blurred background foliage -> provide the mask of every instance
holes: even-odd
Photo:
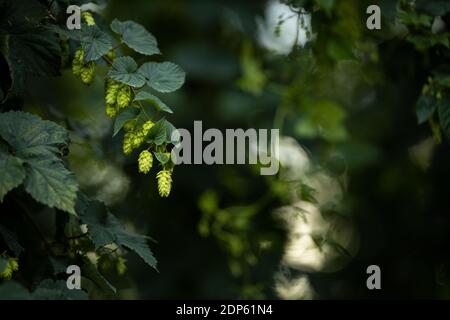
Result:
[[[118,216],[131,227],[156,239],[153,249],[159,265],[159,274],[129,257],[126,276],[117,275],[115,282],[122,298],[281,298],[294,299],[327,298],[450,298],[450,225],[448,191],[450,147],[430,106],[424,124],[418,125],[415,106],[426,84],[445,95],[445,85],[433,86],[438,69],[444,81],[449,67],[448,29],[450,7],[443,1],[399,1],[321,0],[267,1],[151,0],[120,1],[110,0],[102,13],[104,21],[132,19],[143,25],[156,36],[164,58],[180,65],[187,72],[187,82],[180,92],[164,96],[165,101],[177,112],[168,119],[178,127],[192,130],[194,120],[202,120],[204,128],[281,128],[280,160],[282,168],[278,176],[261,177],[257,166],[181,165],[175,169],[173,191],[168,199],[158,198],[153,178],[138,174],[135,158],[122,156],[120,135],[111,138],[111,122],[104,114],[103,83],[99,80],[87,89],[76,81],[67,69],[61,77],[49,80],[36,79],[28,86],[26,110],[66,124],[72,131],[70,165],[86,193],[107,203]],[[382,291],[373,292],[366,289],[366,268],[372,264],[380,265],[382,272]],[[366,7],[378,1],[382,10],[382,30],[367,30]],[[442,27],[437,31],[436,20],[439,15]]]

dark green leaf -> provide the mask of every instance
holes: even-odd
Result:
[[[139,71],[147,80],[147,84],[152,88],[160,92],[172,92],[180,88],[183,84],[185,80],[185,72],[177,65],[173,63],[169,62],[158,63],[156,62],[149,62],[144,64],[140,67]]]
[[[110,37],[106,33],[102,31],[96,26],[84,26],[82,30],[81,39],[81,44],[84,51],[84,59],[87,61],[91,61],[96,60],[100,58],[107,53],[112,49],[112,43]]]
[[[150,33],[146,29],[140,25],[132,21],[126,21],[122,22],[116,19],[111,23],[111,29],[116,33],[121,35],[124,43],[137,52],[145,55],[149,55],[160,54],[155,37]]]
[[[157,97],[146,91],[140,91],[135,97],[134,101],[145,101],[150,103],[156,107],[159,110],[170,113],[174,113],[173,112],[170,107],[169,107]]]
[[[65,281],[61,280],[55,281],[47,279],[40,283],[32,295],[33,299],[40,300],[87,300],[88,296],[86,292],[82,290],[69,290]]]
[[[138,68],[137,64],[132,57],[120,57],[115,60],[110,71],[109,70],[108,76],[112,79],[118,82],[137,88],[142,87],[145,83],[145,78],[141,74],[137,72]]]
[[[18,258],[24,249],[20,244],[17,239],[17,236],[11,231],[5,227],[1,225],[0,226],[0,234],[4,240],[6,244],[16,256]]]
[[[421,124],[427,121],[433,114],[437,108],[438,103],[437,101],[434,97],[426,96],[421,96],[417,102],[416,107],[416,112],[418,120],[418,123]]]
[[[50,121],[41,120],[39,117],[23,112],[8,112],[0,114],[0,135],[14,150],[17,157],[24,159],[37,156],[52,157],[59,153],[60,148],[69,144],[69,134],[64,128]]]
[[[0,151],[0,202],[2,202],[5,195],[10,191],[18,186],[24,181],[25,177],[25,170],[23,166],[23,161],[1,150]]]
[[[162,119],[155,123],[155,124],[150,130],[147,136],[147,140],[156,144],[156,145],[160,145],[167,141],[167,135],[165,125],[165,119]]]
[[[154,152],[154,154],[157,159],[160,163],[164,165],[165,164],[170,160],[170,156],[167,155],[163,153]]]
[[[114,125],[114,129],[113,136],[115,136],[123,127],[126,122],[130,120],[135,118],[138,114],[139,113],[139,109],[137,108],[131,107],[126,109],[122,112],[115,118]]]
[[[15,282],[8,281],[0,285],[0,300],[27,300],[31,299],[31,295],[29,291],[19,284]]]
[[[44,204],[50,207],[54,207],[70,213],[75,214],[75,202],[78,189],[78,185],[74,175],[65,168],[62,162],[54,159],[40,158],[32,158],[26,161],[29,165],[27,168],[27,176],[25,182],[25,189],[35,200]]]
[[[450,3],[446,0],[417,0],[415,4],[418,11],[427,13],[434,16],[443,16],[450,12]]]
[[[92,238],[97,248],[98,248],[106,244],[115,243],[125,247],[139,255],[147,264],[156,269],[156,260],[147,244],[147,240],[144,236],[133,234],[125,230],[115,216],[109,212],[104,204],[98,201],[89,200],[85,195],[80,195],[77,204],[77,211],[83,222],[87,224]]]

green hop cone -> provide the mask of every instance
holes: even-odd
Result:
[[[140,153],[138,161],[139,171],[140,172],[146,174],[151,170],[153,163],[153,155],[147,150],[145,150]]]
[[[162,170],[156,175],[158,182],[158,187],[159,195],[162,197],[168,197],[170,193],[172,184],[172,181],[171,172],[167,170]]]
[[[85,85],[91,85],[95,77],[95,64],[92,62],[87,64],[82,68],[82,71],[80,77],[82,81]]]
[[[150,130],[154,125],[154,124],[155,123],[150,120],[149,120],[145,122],[142,127],[141,131],[144,136],[148,136],[147,135]]]
[[[117,96],[117,104],[119,109],[121,109],[125,108],[129,106],[132,100],[132,94],[130,86],[124,85],[119,89]]]
[[[72,71],[75,76],[80,76],[82,73],[84,65],[83,61],[84,57],[84,52],[80,47],[75,53],[74,58],[72,62]]]
[[[111,79],[107,79],[106,82],[106,90],[105,99],[107,104],[111,104],[112,105],[116,104],[117,97],[120,86],[120,84]]]
[[[127,267],[126,266],[126,260],[122,257],[118,257],[116,264],[116,271],[118,275],[123,275],[126,271]]]
[[[81,16],[86,24],[89,26],[94,26],[96,24],[93,15],[89,12],[82,12]]]
[[[123,143],[123,151],[125,155],[129,155],[133,150],[133,142],[134,134],[131,130],[131,132],[127,132],[124,136]]]
[[[117,114],[118,112],[116,106],[112,104],[107,104],[106,107],[106,115],[111,118],[114,118]]]
[[[83,64],[84,60],[84,52],[82,48],[79,48],[75,53],[74,57],[74,61],[78,62],[79,64]]]
[[[7,257],[8,259],[8,263],[4,271],[0,273],[0,279],[10,280],[12,278],[12,274],[19,269],[18,259],[17,258]]]

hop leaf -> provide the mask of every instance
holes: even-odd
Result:
[[[146,174],[149,172],[153,164],[153,155],[147,150],[145,150],[140,153],[138,161],[139,168],[139,172]]]
[[[2,279],[9,280],[12,278],[12,274],[16,271],[20,270],[19,269],[18,259],[17,258],[7,257],[8,258],[8,262],[6,268],[0,274],[0,278]]]
[[[162,170],[157,174],[158,184],[158,190],[161,197],[167,197],[170,193],[172,184],[172,180],[171,173],[169,170]]]
[[[96,23],[94,18],[90,12],[83,12],[81,15],[83,19],[88,26],[94,26]]]

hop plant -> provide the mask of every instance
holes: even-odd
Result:
[[[96,24],[93,15],[89,12],[82,12],[81,16],[85,22],[88,26],[94,26]]]
[[[18,259],[16,258],[8,257],[8,262],[6,267],[4,271],[0,273],[0,278],[2,279],[9,280],[12,278],[12,274],[16,271],[20,270],[19,269]]]
[[[172,183],[171,171],[164,169],[157,173],[158,187],[158,191],[160,196],[163,197],[168,197],[170,193],[171,189]]]
[[[138,161],[139,171],[140,172],[146,174],[151,170],[153,163],[153,156],[151,152],[147,150],[145,150],[140,153]]]
[[[116,264],[116,271],[118,275],[123,275],[126,271],[127,267],[126,266],[126,260],[122,257],[118,257]]]
[[[126,85],[123,85],[119,90],[117,94],[117,105],[119,109],[121,109],[125,108],[130,105],[130,104],[132,100],[132,92],[130,87]]]
[[[91,63],[86,64],[82,69],[80,76],[81,79],[84,84],[88,85],[92,84],[93,81],[95,77],[95,65],[93,62],[89,62]]]

